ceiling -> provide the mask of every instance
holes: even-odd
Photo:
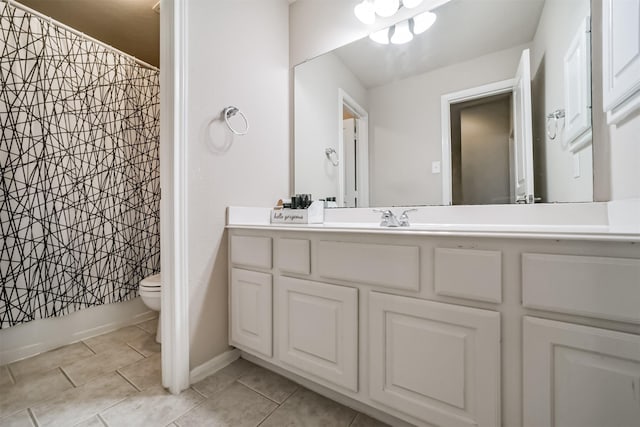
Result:
[[[403,45],[382,45],[372,41],[367,37],[338,49],[334,51],[341,60],[360,80],[363,85],[368,88],[379,86],[456,63],[468,60],[493,52],[528,43],[533,39],[541,14],[545,0],[453,0],[434,10],[438,17],[434,25],[426,32],[415,37],[413,41]]]
[[[159,0],[20,0],[21,3],[60,22],[127,53],[152,65],[159,66],[160,35],[160,15],[151,9]]]

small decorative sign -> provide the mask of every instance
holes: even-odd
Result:
[[[324,217],[324,204],[320,201],[315,201],[306,209],[273,209],[271,212],[271,223],[286,224],[312,224],[323,223]]]

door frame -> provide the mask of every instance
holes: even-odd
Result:
[[[338,90],[338,144],[339,162],[338,191],[337,202],[339,207],[344,204],[345,190],[345,173],[342,161],[344,157],[343,105],[345,105],[357,114],[361,122],[359,127],[358,174],[358,199],[364,207],[369,205],[369,165],[368,112],[352,97],[344,90],[340,88]]]
[[[452,205],[452,186],[451,141],[451,116],[450,111],[451,105],[478,99],[506,93],[511,93],[513,90],[514,78],[504,80],[455,92],[442,95],[441,100],[441,124],[442,146],[442,154],[441,158],[442,164],[441,170],[442,184],[442,205]]]
[[[162,286],[160,319],[162,323],[161,334],[162,384],[173,394],[178,394],[190,386],[189,335],[188,235],[186,218],[188,214],[187,191],[188,160],[187,153],[187,46],[187,0],[161,0],[161,28],[160,43],[161,47],[160,80],[160,181],[161,185],[160,228]]]

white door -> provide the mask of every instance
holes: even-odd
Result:
[[[279,326],[278,335],[280,360],[301,371],[300,374],[310,374],[315,381],[327,381],[355,392],[358,392],[358,289],[285,277],[280,277],[278,283],[278,304]]]
[[[386,294],[371,292],[369,310],[370,383],[369,390],[371,399],[431,424],[441,426],[467,426],[492,427],[500,425],[500,314],[496,312]]]
[[[603,0],[603,95],[604,111],[608,113],[607,117],[609,124],[614,124],[619,122],[634,111],[640,108],[640,49],[640,0]]]
[[[512,101],[513,105],[513,146],[511,164],[513,184],[512,203],[533,203],[534,201],[532,120],[530,54],[529,49],[524,49],[514,80]]]
[[[523,324],[523,394],[524,410],[523,419],[525,427],[555,426],[570,427],[627,427],[640,425],[640,336],[573,324],[529,317],[525,317]]]
[[[231,272],[231,310],[230,327],[231,331],[230,344],[250,352],[258,352],[268,357],[272,357],[272,276],[269,274],[233,268]]]
[[[344,200],[343,207],[358,207],[358,130],[359,120],[352,118],[343,121],[343,164],[345,177]]]

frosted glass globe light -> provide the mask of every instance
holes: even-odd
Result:
[[[403,6],[409,9],[415,8],[421,4],[423,0],[402,0],[402,2]]]
[[[411,32],[409,28],[409,21],[404,21],[396,24],[394,33],[391,38],[391,43],[396,44],[402,44],[410,42],[413,38],[413,34]]]
[[[437,17],[435,13],[429,11],[416,15],[413,19],[414,23],[413,28],[413,34],[417,35],[422,33],[429,29],[435,22]]]
[[[374,9],[376,14],[382,17],[390,17],[396,13],[400,6],[400,0],[374,0]]]
[[[372,25],[375,21],[375,15],[374,4],[369,0],[364,0],[360,3],[354,7],[354,13],[359,20],[363,23],[367,25]]]
[[[369,37],[372,41],[385,45],[389,44],[389,28],[384,28],[386,29],[380,30],[370,34]]]

